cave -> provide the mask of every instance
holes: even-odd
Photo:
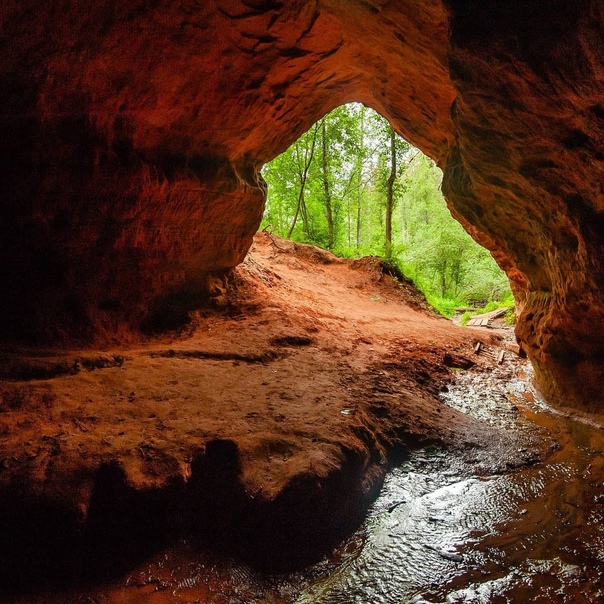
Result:
[[[219,0],[171,2],[152,0],[110,1],[54,0],[44,3],[25,0],[5,2],[0,9],[0,158],[2,169],[0,219],[3,286],[0,295],[0,336],[4,343],[3,374],[38,379],[104,367],[121,368],[125,357],[106,352],[181,326],[188,314],[222,292],[232,270],[244,261],[261,220],[266,192],[260,169],[333,108],[355,100],[386,116],[400,135],[433,159],[444,172],[443,191],[452,214],[477,241],[490,250],[511,281],[518,309],[516,339],[533,364],[537,389],[555,407],[599,415],[604,398],[604,4],[598,0],[515,0],[502,3],[454,0],[349,0]],[[262,354],[244,356],[217,349],[196,356],[250,364],[268,361]],[[15,358],[32,347],[44,351],[44,360],[15,369]],[[142,446],[140,456],[151,465],[169,464],[156,448]],[[35,409],[48,408],[56,394],[35,391]],[[71,485],[78,501],[94,492],[94,479],[87,479],[86,487]],[[151,358],[194,358],[194,354],[161,349]],[[11,408],[22,406],[28,387],[3,402]],[[362,466],[352,453],[333,455],[342,463]],[[81,432],[89,432],[91,420],[76,418]]]
[[[103,344],[132,337],[170,306],[201,296],[210,274],[233,267],[242,261],[261,218],[265,194],[259,169],[329,110],[352,99],[367,104],[388,118],[405,138],[435,160],[445,173],[444,189],[453,213],[479,242],[492,251],[511,279],[522,310],[516,334],[536,368],[538,385],[550,402],[597,411],[603,396],[602,216],[603,116],[601,77],[601,4],[595,1],[512,3],[502,8],[462,2],[408,2],[396,7],[386,2],[247,2],[166,4],[135,1],[122,8],[102,1],[92,8],[80,2],[7,5],[1,10],[2,35],[2,247],[4,286],[0,304],[4,339],[75,345]]]

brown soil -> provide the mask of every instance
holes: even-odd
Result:
[[[7,577],[37,564],[41,575],[62,573],[105,572],[107,557],[121,569],[166,539],[193,528],[211,541],[248,557],[280,558],[285,566],[307,561],[338,539],[357,522],[376,493],[390,462],[407,447],[431,443],[468,450],[486,473],[523,464],[515,435],[487,426],[442,404],[436,396],[460,367],[487,369],[495,361],[486,355],[474,356],[473,345],[480,339],[486,349],[498,346],[501,335],[459,327],[433,313],[410,284],[393,278],[379,259],[344,260],[310,246],[294,244],[262,232],[225,289],[216,285],[216,300],[223,308],[197,314],[186,334],[157,339],[137,348],[99,352],[20,351],[2,362],[0,422],[0,509],[6,529],[1,553]],[[71,562],[62,566],[68,549]]]

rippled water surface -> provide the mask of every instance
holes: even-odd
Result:
[[[296,601],[300,603],[379,603],[536,602],[604,602],[604,506],[596,503],[602,490],[601,457],[588,448],[567,443],[550,463],[540,464],[516,473],[482,477],[463,476],[463,466],[453,467],[445,455],[433,460],[419,453],[391,475],[366,524],[366,538],[357,556],[334,569],[333,574],[308,586]],[[592,431],[582,426],[572,426],[580,433]],[[594,457],[598,458],[597,480],[595,474]]]
[[[195,549],[185,541],[162,553],[117,583],[93,591],[39,600],[47,602],[125,604],[143,602],[162,604],[180,602],[218,604],[348,604],[573,602],[580,603],[604,602],[604,456],[604,437],[601,429],[555,415],[534,400],[526,378],[500,379],[467,373],[444,397],[447,404],[507,429],[547,431],[557,444],[547,461],[496,475],[476,476],[476,468],[460,455],[432,448],[415,452],[390,474],[364,525],[330,558],[301,573],[271,576],[261,575],[244,566]]]

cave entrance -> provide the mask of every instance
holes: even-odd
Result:
[[[473,240],[451,214],[441,192],[442,172],[433,161],[398,135],[387,120],[373,110],[359,103],[351,103],[337,108],[317,122],[284,152],[264,167],[263,175],[268,184],[268,197],[262,226],[281,236],[327,249],[342,257],[381,256],[412,280],[437,310],[445,316],[453,316],[456,310],[496,304],[514,305],[508,279],[488,251]]]

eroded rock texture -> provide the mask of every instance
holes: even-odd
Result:
[[[445,190],[453,212],[479,241],[488,246],[511,277],[524,306],[517,332],[537,369],[540,386],[552,400],[596,409],[604,400],[604,254],[604,47],[604,7],[599,0],[544,0],[491,3],[456,0],[348,0],[211,0],[53,1],[9,0],[0,7],[0,157],[5,176],[0,183],[3,277],[0,299],[0,326],[4,336],[71,343],[105,343],[149,327],[169,325],[208,291],[208,275],[240,263],[260,220],[265,192],[259,169],[334,106],[353,100],[364,102],[388,117],[403,136],[437,160],[445,172]]]

